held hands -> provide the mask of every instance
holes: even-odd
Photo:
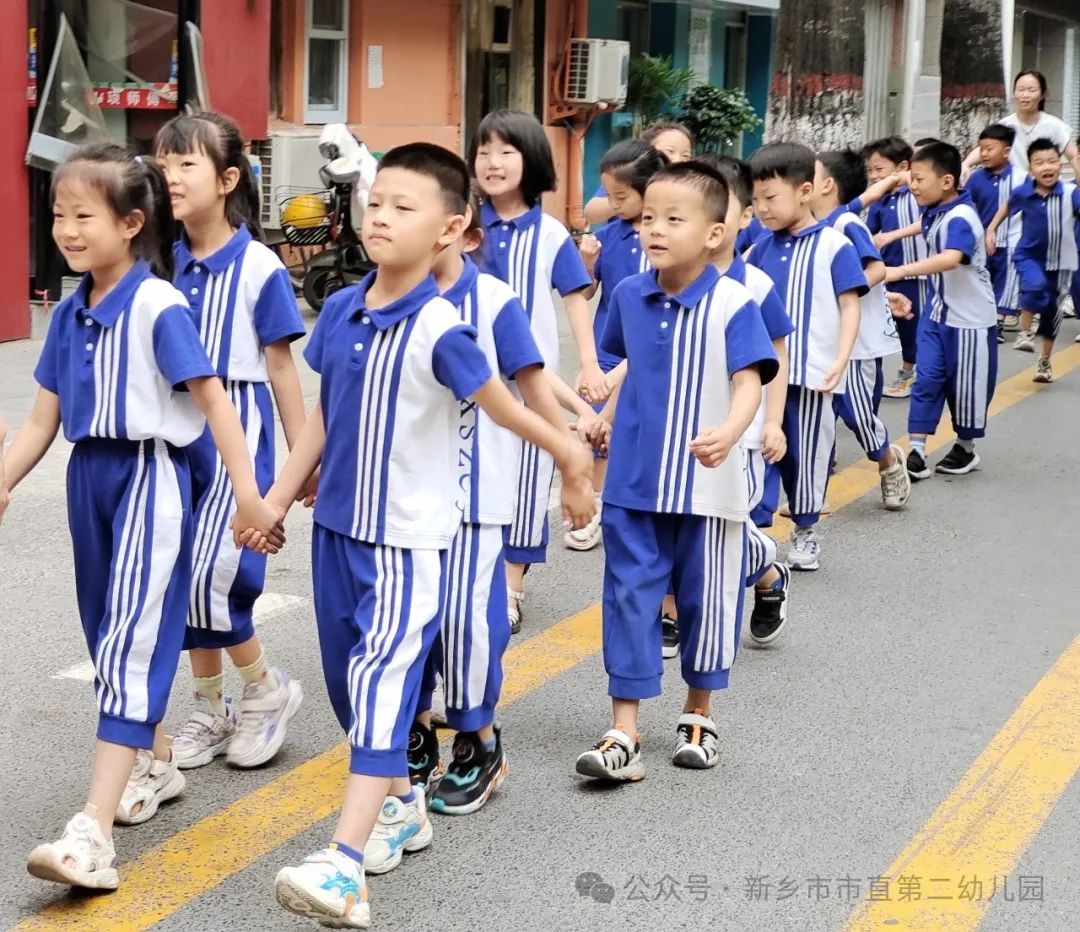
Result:
[[[996,230],[988,230],[986,233],[986,251],[989,256],[993,256],[997,252]]]
[[[581,440],[588,443],[598,452],[606,454],[608,450],[608,444],[611,432],[611,424],[600,416],[590,412],[588,415],[582,413],[572,428]]]
[[[255,497],[237,504],[237,510],[230,524],[234,534],[234,541],[237,547],[247,547],[258,552],[276,554],[285,544],[284,520],[286,509],[278,505],[273,505],[266,499]]]
[[[601,403],[606,400],[611,390],[606,378],[597,361],[594,360],[587,364],[583,364],[575,382],[575,389],[579,395],[591,404]]]
[[[601,243],[594,234],[586,233],[582,235],[579,245],[579,252],[582,260],[589,274],[593,275],[595,264],[601,249]]]
[[[764,459],[768,462],[774,464],[780,462],[786,454],[787,448],[787,440],[780,424],[766,422],[763,428],[762,437],[762,451]]]
[[[562,477],[562,488],[561,495],[564,527],[575,529],[583,528],[592,520],[596,512],[596,499],[591,480],[592,458],[586,447],[574,441],[566,460],[559,466]]]
[[[719,466],[725,461],[738,440],[738,436],[726,426],[704,428],[690,443],[690,450],[702,465],[711,468]]]
[[[910,320],[914,318],[913,307],[911,300],[906,296],[897,292],[886,292],[886,296],[891,314],[894,318]]]
[[[320,467],[317,467],[297,495],[295,501],[302,503],[304,508],[312,508],[316,500],[318,487],[320,476]]]

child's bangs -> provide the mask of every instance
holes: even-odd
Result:
[[[50,204],[54,204],[58,188],[66,182],[73,182],[101,196],[112,211],[116,212],[115,204],[119,201],[118,192],[121,185],[121,174],[117,163],[75,159],[60,164],[53,173],[50,184]]]
[[[213,123],[193,117],[182,117],[171,121],[161,128],[155,138],[155,154],[159,156],[170,155],[201,154],[211,159],[217,164],[222,160],[219,130]]]

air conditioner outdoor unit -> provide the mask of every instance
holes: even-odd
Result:
[[[293,194],[322,191],[325,187],[319,176],[319,169],[326,161],[319,152],[318,144],[322,126],[304,126],[289,130],[272,132],[270,139],[256,142],[252,147],[253,154],[259,157],[261,168],[259,182],[261,201],[261,218],[263,227],[270,230],[280,230],[279,203]]]
[[[573,38],[571,42],[565,97],[567,103],[591,105],[602,104],[621,106],[626,100],[629,74],[630,52],[629,43],[621,40],[586,38]]]

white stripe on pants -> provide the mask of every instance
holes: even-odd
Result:
[[[746,523],[748,540],[748,555],[746,581],[748,585],[752,585],[765,569],[773,564],[777,558],[776,542],[755,525],[752,519],[748,518]],[[761,501],[764,493],[765,461],[761,449],[748,449],[747,454],[747,474],[749,489],[749,513],[753,511]]]

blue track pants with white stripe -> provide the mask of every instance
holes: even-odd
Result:
[[[135,748],[152,748],[155,728],[164,716],[183,643],[191,575],[192,532],[189,475],[186,452],[159,440],[133,441],[98,439],[75,444],[67,469],[68,518],[73,545],[77,599],[85,637],[96,670],[95,687],[99,708],[98,739]]]
[[[880,462],[888,449],[890,440],[888,430],[878,413],[883,394],[884,382],[883,360],[871,359],[850,360],[848,364],[846,390],[841,394],[834,394],[833,401],[834,412],[854,434],[860,446],[870,461]]]
[[[783,420],[783,430],[787,439],[787,453],[779,465],[780,477],[788,500],[792,521],[798,527],[811,527],[817,523],[826,497],[830,463],[835,441],[836,417],[832,407],[832,393],[822,392],[796,385],[789,385]]]
[[[407,750],[409,731],[415,717],[427,658],[438,629],[446,551],[406,549],[362,542],[314,524],[312,542],[312,570],[315,610],[325,680],[330,701],[351,746],[350,772],[381,777],[405,776],[408,772]]]
[[[998,364],[998,349],[996,339],[996,326],[978,329],[964,329],[952,327],[928,317],[920,328],[919,363],[918,377],[912,389],[908,423],[909,432],[915,434],[931,434],[935,432],[947,403],[952,415],[953,428],[960,439],[969,440],[985,436],[988,408],[995,390]]]
[[[502,525],[462,523],[447,555],[445,589],[438,636],[430,653],[418,708],[422,711],[430,710],[436,672],[443,676],[447,724],[456,730],[474,732],[495,722],[495,711],[503,681],[502,659],[510,640],[510,628],[506,608],[506,581]]]
[[[263,592],[266,569],[266,556],[245,548],[238,551],[233,542],[233,534],[229,524],[237,508],[232,485],[208,427],[199,439],[189,447],[195,516],[193,571],[185,649],[231,647],[249,641],[254,636],[253,613],[255,601]],[[245,433],[249,456],[260,493],[265,494],[274,481],[274,412],[266,383],[228,382],[225,389],[236,409]]]
[[[749,509],[752,517],[747,521],[748,561],[745,585],[750,587],[755,585],[776,560],[777,552],[775,541],[758,527],[753,519],[754,510],[761,504],[765,489],[765,484],[768,465],[765,461],[761,449],[747,449],[747,475],[749,490]]]

